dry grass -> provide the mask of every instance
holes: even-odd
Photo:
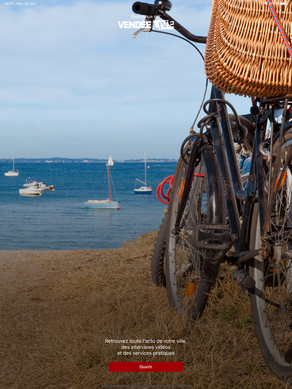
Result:
[[[194,388],[283,388],[288,387],[276,380],[266,366],[260,353],[254,333],[249,301],[231,279],[232,269],[222,269],[223,276],[216,284],[204,315],[199,322],[191,323],[176,313],[169,307],[165,290],[153,286],[150,275],[150,260],[155,234],[147,234],[117,250],[58,252],[0,252],[0,389],[43,388],[96,389],[104,385],[156,385],[190,385]],[[175,360],[184,362],[184,373],[108,373],[108,361],[130,360],[149,361],[149,357],[117,356],[120,346],[113,344],[107,345],[105,339],[185,339],[187,343],[174,345],[175,357],[153,357],[156,361]]]

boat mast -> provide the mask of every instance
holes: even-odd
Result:
[[[146,151],[145,154],[145,187],[147,187],[146,178]]]
[[[108,178],[109,189],[110,201],[112,201],[111,189],[110,180],[109,164],[110,163],[107,163]]]
[[[13,173],[14,171],[14,149],[13,151]]]

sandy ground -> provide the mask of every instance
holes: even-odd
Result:
[[[105,385],[164,385],[185,384],[197,389],[238,388],[252,389],[289,388],[271,375],[262,358],[253,329],[249,302],[240,289],[232,280],[232,272],[228,269],[224,270],[226,275],[215,285],[207,308],[201,320],[191,323],[173,310],[168,304],[166,290],[153,286],[150,273],[150,264],[155,234],[149,234],[133,242],[128,242],[123,248],[115,250],[57,251],[0,251],[0,389],[97,389]],[[184,361],[184,373],[108,373],[108,361],[131,361],[133,357],[118,357],[118,346],[105,344],[105,338],[127,339],[185,339],[185,345],[174,346],[175,356],[172,360]],[[147,357],[140,359],[146,361]]]
[[[91,255],[91,251],[48,251],[26,250],[22,251],[0,250],[0,291],[2,299],[17,298],[18,294],[27,293],[27,298],[36,298],[42,296],[45,300],[45,290],[50,287],[58,275],[64,270],[69,271],[75,268],[79,268],[87,262],[87,257]]]
[[[52,373],[45,374],[45,361],[47,350],[41,350],[41,345],[48,341],[48,333],[65,321],[61,311],[67,312],[63,301],[59,301],[57,294],[58,288],[62,285],[64,280],[81,270],[95,259],[103,257],[102,252],[82,251],[2,251],[0,253],[0,356],[0,388],[9,388],[52,387],[63,387],[59,381],[54,379]],[[42,366],[44,367],[43,382],[39,378],[42,374]],[[59,342],[63,341],[59,335]],[[52,357],[48,356],[48,360]]]

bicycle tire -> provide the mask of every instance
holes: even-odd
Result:
[[[184,214],[181,219],[178,234],[173,233],[180,202],[180,194],[184,185],[186,173],[186,166],[182,165],[177,171],[174,179],[168,213],[168,217],[166,243],[166,279],[168,298],[173,307],[178,311],[186,315],[191,319],[196,320],[203,312],[207,303],[208,297],[211,287],[217,276],[219,271],[219,264],[214,264],[203,258],[204,255],[211,256],[215,255],[214,251],[206,250],[200,254],[194,245],[194,238],[190,235],[186,237],[186,229],[190,229],[197,223],[223,223],[225,220],[225,205],[215,156],[211,146],[207,146],[207,148],[202,155],[202,160],[196,169],[196,173],[203,173],[204,177],[199,177],[193,181],[188,199],[184,209]],[[204,190],[206,191],[205,197],[204,204],[203,199]]]
[[[151,274],[152,280],[156,286],[161,287],[166,287],[165,261],[166,236],[168,211],[168,209],[165,213],[156,238],[152,255],[151,262]],[[176,173],[184,163],[181,157],[178,161],[175,172],[174,179],[177,175]],[[187,145],[185,150],[190,149],[190,145]],[[171,197],[171,191],[170,194]]]
[[[292,179],[292,160],[291,156],[292,132],[288,131],[284,136],[284,141],[282,147],[278,139],[273,147],[273,156],[281,152],[281,165],[278,172],[274,171],[276,181],[272,187],[275,193],[269,225],[271,230],[268,234],[269,243],[274,247],[272,258],[266,259],[261,255],[256,256],[249,267],[249,274],[255,279],[255,288],[250,297],[255,330],[260,348],[265,362],[278,379],[284,382],[292,382],[292,304],[292,205],[291,201]],[[251,224],[250,249],[262,249],[262,243],[260,231],[258,204],[255,204]],[[267,171],[265,181],[265,198],[269,192],[269,171]]]
[[[166,241],[166,237],[167,219],[168,211],[166,211],[162,220],[162,222],[158,231],[151,260],[151,274],[152,280],[156,286],[161,287],[166,287],[166,279],[164,265],[165,249]]]
[[[152,280],[156,286],[161,287],[166,287],[165,259],[166,239],[167,227],[168,209],[163,216],[162,222],[158,231],[157,236],[155,242],[151,260],[151,274]],[[176,171],[180,169],[183,162],[180,158],[177,165]]]

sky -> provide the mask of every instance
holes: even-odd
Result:
[[[141,33],[135,39],[131,36],[137,29],[119,28],[123,21],[144,21],[132,12],[132,2],[113,0],[107,1],[35,0],[27,2],[0,2],[0,154],[0,158],[11,158],[14,149],[16,158],[46,158],[55,157],[78,158],[106,158],[110,155],[115,159],[142,159],[147,152],[147,158],[178,158],[181,143],[188,134],[202,100],[206,81],[203,62],[196,50],[187,43],[177,38],[155,33]],[[196,35],[208,35],[212,0],[177,0],[172,2],[172,10],[168,13],[181,24]],[[234,105],[239,114],[249,113],[250,99],[227,95],[228,100]],[[204,44],[198,44],[199,49],[204,52]]]

